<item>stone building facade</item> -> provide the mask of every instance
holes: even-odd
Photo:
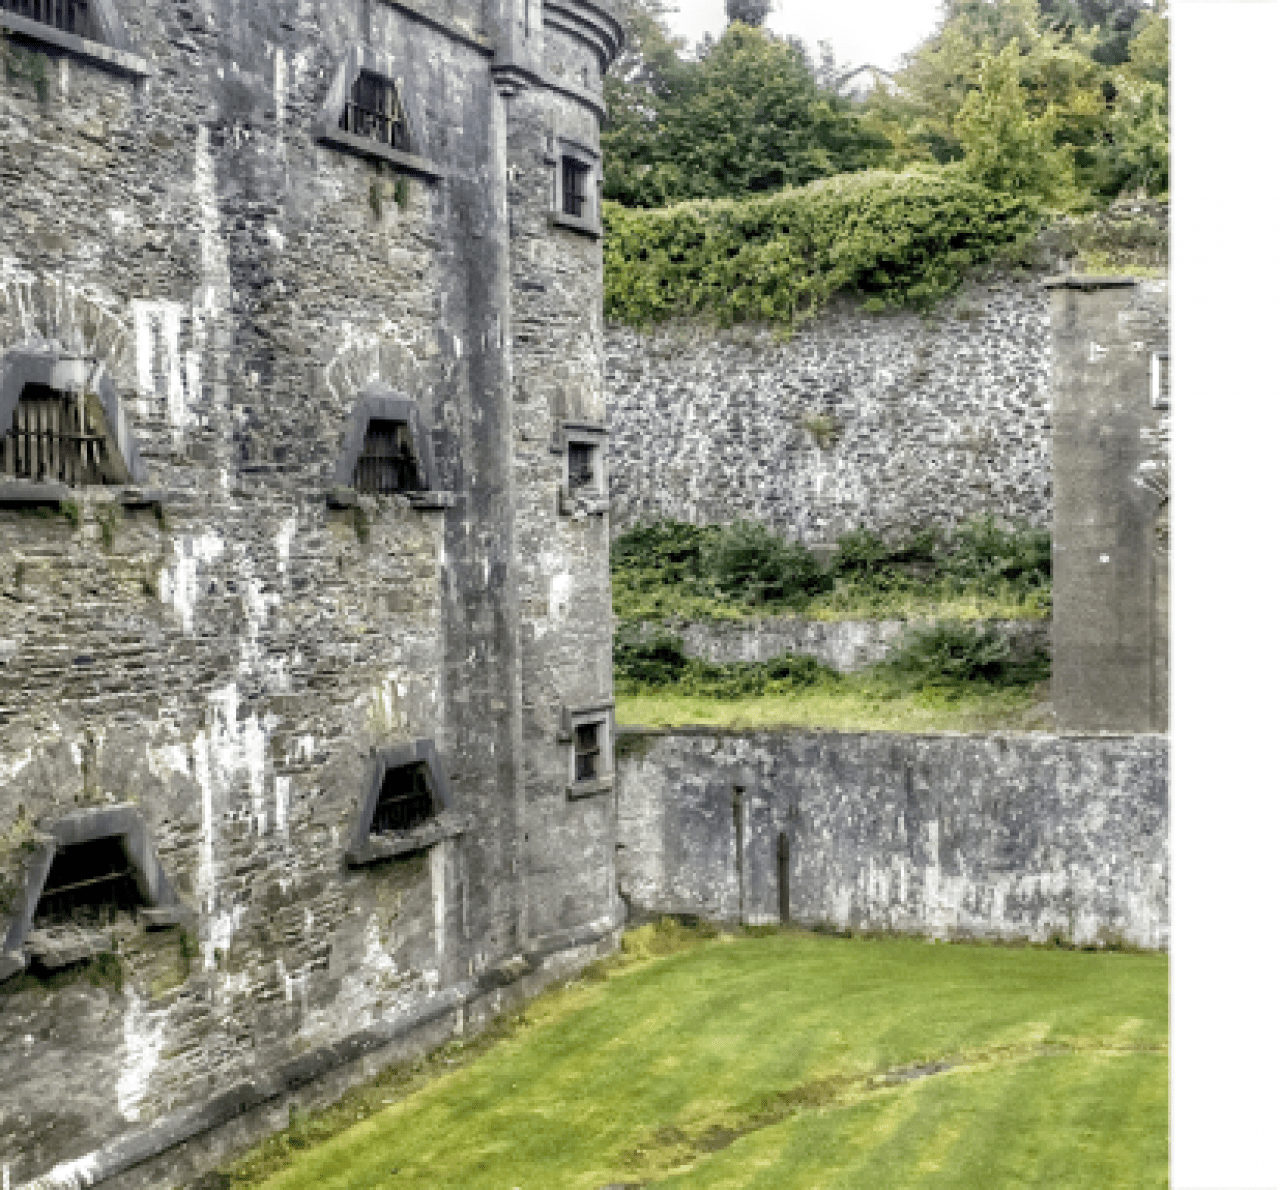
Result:
[[[386,1055],[437,1042],[613,944],[620,919],[615,875],[599,194],[602,75],[620,48],[621,27],[605,0],[200,0],[0,0],[6,70],[0,84],[0,735],[0,1156],[7,1185],[152,1184],[199,1169],[232,1119],[240,1141],[278,1121],[289,1100],[370,1071]]]

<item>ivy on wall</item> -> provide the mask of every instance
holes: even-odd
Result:
[[[824,179],[806,186],[746,200],[695,200],[663,208],[634,210],[605,202],[605,310],[610,320],[642,327],[680,316],[706,316],[724,326],[750,320],[792,326],[818,312],[838,290],[859,295],[871,311],[894,306],[924,307],[955,288],[972,266],[991,259],[999,250],[1021,243],[1041,225],[1041,208],[1032,196],[993,192],[950,165],[898,173],[875,171]]]

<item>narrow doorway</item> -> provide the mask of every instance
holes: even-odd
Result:
[[[784,831],[778,835],[777,850],[778,887],[779,893],[779,920],[784,924],[790,922],[790,849],[788,836]]]

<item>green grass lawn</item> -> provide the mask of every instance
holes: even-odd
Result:
[[[231,1168],[231,1184],[314,1190],[395,1187],[486,1190],[595,1190],[611,1184],[681,1187],[1167,1187],[1168,961],[1162,956],[851,939],[798,933],[699,939],[668,924],[627,935],[628,958],[595,967],[582,982],[542,998],[490,1036],[390,1073],[314,1119],[302,1119]]]
[[[616,717],[619,724],[650,727],[701,725],[737,730],[795,728],[806,730],[927,732],[934,731],[1053,730],[1047,704],[1048,682],[1034,686],[974,690],[887,692],[868,683],[863,689],[851,682],[852,689],[837,691],[817,689],[731,699],[655,691],[635,693],[617,692]]]

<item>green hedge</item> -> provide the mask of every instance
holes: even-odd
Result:
[[[925,306],[955,288],[968,269],[1038,229],[1042,215],[1033,198],[990,191],[951,166],[903,173],[869,172],[840,176],[749,200],[695,200],[664,208],[640,210],[605,202],[606,315],[614,321],[646,327],[676,316],[707,315],[726,326],[750,320],[792,325],[817,311],[840,289],[862,296],[871,310],[895,306]]]

